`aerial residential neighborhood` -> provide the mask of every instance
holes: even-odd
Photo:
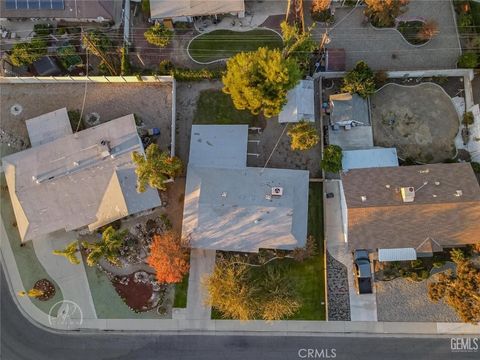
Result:
[[[0,359],[86,359],[478,359],[480,341],[480,0],[1,0],[0,5],[0,221],[1,303]]]

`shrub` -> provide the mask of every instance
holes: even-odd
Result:
[[[206,69],[195,70],[179,68],[175,68],[172,73],[175,79],[181,81],[191,81],[208,80],[221,79],[223,72],[218,70],[214,70]]]
[[[395,23],[395,19],[400,15],[406,11],[405,7],[409,1],[407,0],[364,0],[367,7],[365,11],[365,15],[368,16],[374,25],[380,27],[392,27]]]
[[[82,63],[81,57],[77,54],[75,47],[72,45],[67,45],[58,49],[57,53],[57,57],[58,57],[60,62],[65,69],[69,69],[72,66]]]
[[[315,128],[312,124],[302,121],[297,124],[293,126],[289,129],[287,133],[290,138],[290,145],[292,150],[308,150],[312,148],[318,144],[320,138]]]
[[[458,62],[458,67],[463,68],[475,68],[478,64],[478,56],[476,53],[472,52],[466,52],[459,57]]]
[[[171,75],[173,70],[174,70],[174,66],[172,62],[169,60],[161,60],[159,64],[159,74],[162,75]]]
[[[150,17],[150,0],[141,0],[141,8],[142,12],[146,17]]]
[[[463,124],[466,126],[472,125],[474,122],[474,116],[472,112],[470,111],[466,112],[465,112],[463,116],[462,123]]]
[[[15,66],[20,66],[29,65],[38,60],[42,57],[47,54],[47,42],[41,38],[35,37],[30,42],[20,43],[15,44],[11,50],[10,59],[11,63]]]
[[[160,47],[166,47],[170,43],[173,33],[170,29],[164,28],[166,27],[158,23],[148,29],[144,34],[146,41],[151,44]]]
[[[371,94],[375,93],[375,76],[373,72],[364,61],[359,61],[355,66],[353,70],[349,71],[346,75],[343,80],[343,84],[341,90],[348,93],[352,94],[356,93],[363,98],[367,98]]]
[[[461,33],[462,32],[469,32],[472,28],[474,24],[474,22],[472,14],[461,14],[458,18],[458,27]]]
[[[33,29],[36,35],[39,36],[47,36],[53,32],[53,26],[50,24],[34,24],[34,28]]]
[[[374,75],[375,78],[374,79],[375,85],[377,89],[380,88],[387,83],[388,79],[388,74],[383,70],[378,70],[380,71],[376,71]]]
[[[328,145],[324,150],[323,157],[321,162],[321,166],[324,171],[334,173],[339,173],[342,169],[342,160],[343,156],[341,147],[334,145]]]
[[[438,24],[436,21],[430,20],[423,24],[420,30],[417,35],[418,39],[422,41],[427,41],[431,39],[439,33]]]
[[[480,173],[480,163],[476,162],[472,162],[470,163],[472,167],[474,172],[476,173]]]
[[[430,274],[429,271],[425,270],[422,270],[420,273],[420,278],[421,280],[425,280],[429,278]]]
[[[480,35],[476,35],[469,40],[467,44],[467,47],[469,50],[480,51]]]

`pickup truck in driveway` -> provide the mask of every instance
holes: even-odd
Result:
[[[354,272],[355,284],[358,294],[372,294],[372,276],[371,265],[368,252],[367,250],[355,250],[353,254],[354,262]]]

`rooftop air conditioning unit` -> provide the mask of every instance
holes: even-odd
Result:
[[[400,189],[403,201],[404,202],[413,202],[415,198],[415,191],[414,187],[403,187]]]
[[[282,196],[283,194],[283,188],[281,187],[272,187],[271,192],[272,196]]]

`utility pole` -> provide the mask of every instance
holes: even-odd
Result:
[[[98,48],[94,42],[93,42],[87,32],[82,35],[82,38],[84,42],[86,47],[90,47],[93,51],[92,52],[96,55],[100,57],[107,67],[112,75],[118,75],[116,70],[115,68],[110,62],[107,58],[102,50],[98,49]]]

